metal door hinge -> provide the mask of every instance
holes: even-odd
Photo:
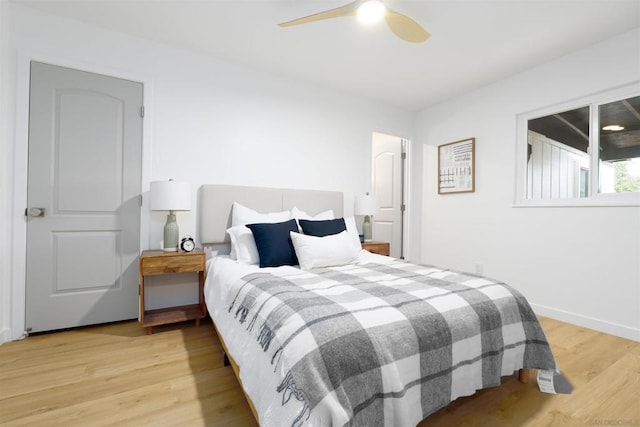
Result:
[[[400,208],[401,212],[405,212],[406,208],[406,205],[405,204],[401,204]]]
[[[143,118],[144,118],[145,109],[144,106],[141,106],[140,109],[140,117]]]
[[[406,152],[402,152],[401,154],[401,158],[402,160],[406,160],[407,156]]]

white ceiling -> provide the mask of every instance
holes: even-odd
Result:
[[[344,91],[412,111],[420,110],[436,103],[640,26],[640,0],[471,0],[417,1],[385,0],[389,7],[414,19],[432,34],[423,44],[407,43],[394,36],[384,22],[367,27],[354,17],[339,18],[286,28],[277,27],[277,23],[340,6],[350,1],[313,0],[11,0],[19,3],[111,30],[130,34],[318,85]]]

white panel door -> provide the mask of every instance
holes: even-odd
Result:
[[[380,209],[379,214],[373,217],[373,240],[390,242],[390,256],[399,258],[402,254],[403,213],[401,208],[403,201],[403,156],[403,142],[401,138],[383,134],[373,133],[372,153],[373,157],[372,162],[373,192],[379,201]]]
[[[36,62],[31,63],[29,143],[27,230],[26,313],[27,330],[35,332],[136,318],[138,314],[138,265],[140,226],[142,139],[142,119],[140,114],[144,87],[139,83]]]

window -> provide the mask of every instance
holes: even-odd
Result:
[[[573,102],[518,116],[517,205],[640,205],[640,85],[636,84],[589,97]]]
[[[640,192],[640,95],[630,98],[599,105],[598,110],[599,123],[598,128],[600,133],[598,153],[599,157],[600,191],[606,193]]]
[[[588,176],[590,157],[588,153],[589,145],[589,122],[590,108],[586,106],[577,109],[566,111],[528,120],[527,142],[528,146],[527,171],[527,199],[562,199],[580,197],[582,193],[588,194],[588,179],[585,183],[585,177]]]

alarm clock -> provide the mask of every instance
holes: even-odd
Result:
[[[195,243],[193,238],[189,236],[186,236],[181,240],[180,245],[180,249],[186,252],[190,252],[194,250],[195,248]]]

